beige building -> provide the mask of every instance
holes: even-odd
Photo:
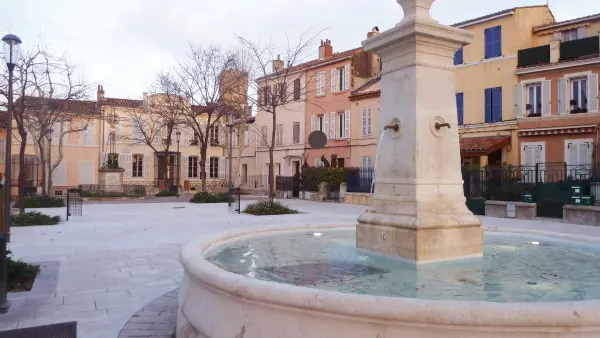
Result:
[[[379,128],[378,120],[379,112],[380,84],[380,77],[377,77],[352,92],[350,97],[351,105],[351,125],[357,126],[351,129],[350,142],[350,161],[349,166],[364,169],[372,169],[375,163],[379,138],[378,132]]]

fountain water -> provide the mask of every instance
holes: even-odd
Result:
[[[585,338],[600,337],[600,250],[580,243],[567,243],[549,237],[486,233],[485,239],[478,219],[466,208],[462,185],[454,94],[453,53],[474,38],[470,32],[438,24],[428,13],[434,0],[398,0],[406,16],[397,26],[364,42],[365,49],[379,54],[383,63],[380,118],[381,134],[376,165],[375,189],[370,209],[359,217],[357,226],[306,226],[290,229],[276,227],[221,235],[187,244],[179,255],[186,274],[180,287],[177,338],[332,338],[392,337],[531,338],[554,337]]]

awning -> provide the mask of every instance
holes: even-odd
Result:
[[[461,156],[486,156],[500,149],[511,144],[511,140],[510,136],[491,136],[487,137],[483,137],[461,138],[460,141]]]

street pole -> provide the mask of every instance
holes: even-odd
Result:
[[[179,197],[180,182],[181,168],[181,160],[180,147],[180,143],[179,134],[177,137],[177,149],[178,163],[178,167],[177,172],[178,170],[177,179],[177,197]]]
[[[233,200],[233,195],[232,174],[232,154],[233,148],[232,150],[233,132],[233,121],[231,120],[228,125],[229,131],[229,164],[228,177],[229,175],[228,181],[229,179],[228,187],[229,185],[229,196],[228,207],[231,207]],[[232,119],[234,115],[230,115],[230,119]]]

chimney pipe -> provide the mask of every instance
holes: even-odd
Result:
[[[319,48],[319,59],[323,60],[328,58],[332,56],[333,54],[333,48],[329,39],[324,40],[326,41],[321,40],[321,44]]]
[[[98,85],[97,92],[97,101],[105,100],[104,99],[104,95],[105,93],[102,85]]]

